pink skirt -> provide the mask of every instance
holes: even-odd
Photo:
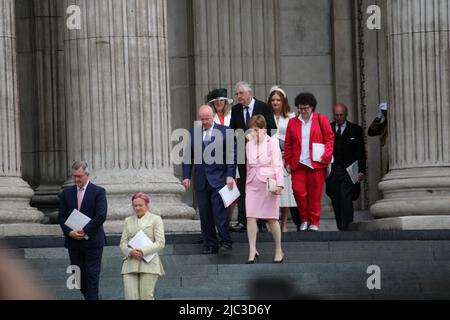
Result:
[[[246,207],[246,216],[250,218],[269,219],[279,219],[279,209],[280,195],[274,195],[271,193],[266,191],[266,183],[262,182],[255,178],[252,182],[246,185],[246,197],[245,201]]]

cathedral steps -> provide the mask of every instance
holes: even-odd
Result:
[[[161,255],[166,273],[158,282],[155,293],[157,299],[236,299],[267,298],[272,299],[285,298],[326,299],[450,299],[450,231],[385,231],[380,232],[294,232],[283,234],[283,246],[285,257],[283,264],[273,264],[273,244],[270,233],[259,234],[258,246],[261,256],[257,264],[249,265],[244,263],[247,259],[246,234],[232,234],[234,242],[232,252],[218,255],[201,255],[202,245],[192,243],[199,235],[168,235],[166,247]],[[18,238],[10,241],[10,245],[20,254],[55,299],[81,299],[79,291],[66,289],[66,281],[70,275],[66,273],[69,262],[67,251],[60,246],[61,239],[25,239]],[[103,256],[100,292],[103,299],[123,299],[123,287],[121,274],[121,257],[118,245],[119,236],[110,236]],[[369,267],[376,265],[380,271],[380,282],[376,283],[373,272]],[[380,284],[381,289],[369,290],[368,285]]]

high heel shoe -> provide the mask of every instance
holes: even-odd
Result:
[[[273,263],[282,263],[284,259],[284,255],[283,253],[281,260],[273,260]]]
[[[257,251],[254,256],[253,260],[250,260],[246,261],[246,264],[254,264],[257,260],[259,258],[259,254]]]

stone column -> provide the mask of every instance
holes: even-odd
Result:
[[[389,77],[389,172],[378,185],[385,198],[371,206],[371,213],[379,219],[366,227],[373,229],[450,229],[450,114],[449,23],[449,15],[450,5],[448,1],[392,0],[386,2],[387,10]]]
[[[63,47],[64,23],[63,15],[65,10],[61,7],[62,3],[60,0],[36,0],[33,5],[34,37],[35,88],[36,88],[35,106],[37,110],[37,142],[37,152],[39,184],[31,203],[41,209],[51,222],[56,222],[58,202],[57,196],[63,183],[67,177],[66,140],[64,100],[64,56]]]
[[[273,84],[280,84],[277,74],[278,62],[276,28],[278,9],[278,0],[260,0],[256,1],[242,0],[223,1],[219,0],[193,0],[194,49],[195,81],[195,105],[198,106],[205,102],[205,97],[211,89],[219,87],[227,88],[229,97],[234,98],[234,84],[242,80],[247,81],[253,85],[254,93],[259,100],[266,101],[268,92]]]
[[[170,156],[171,115],[170,111],[168,71],[166,0],[140,0],[132,1],[110,0],[71,0],[65,2],[65,7],[75,4],[81,7],[81,30],[65,30],[65,85],[66,95],[68,166],[76,159],[86,160],[91,166],[91,181],[106,187],[109,207],[108,220],[120,220],[132,214],[131,195],[138,191],[147,192],[151,198],[151,211],[168,219],[193,219],[195,211],[180,201],[184,190],[179,180],[174,177]]]
[[[0,108],[0,223],[30,223],[42,221],[43,215],[40,211],[30,206],[30,200],[33,195],[33,191],[30,187],[21,177],[21,153],[19,127],[18,92],[17,81],[16,58],[15,9],[13,0],[5,0],[0,2]]]

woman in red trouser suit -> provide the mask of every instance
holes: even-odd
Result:
[[[285,154],[284,154],[286,170],[292,174],[292,186],[295,198],[300,212],[301,230],[307,230],[318,231],[320,223],[321,201],[323,188],[326,176],[326,168],[332,159],[334,140],[334,134],[328,119],[325,115],[314,112],[317,105],[315,97],[310,93],[300,93],[295,100],[295,104],[299,111],[300,116],[291,119],[288,124],[285,140]],[[313,161],[312,144],[317,143],[325,144],[325,150],[319,162]]]

